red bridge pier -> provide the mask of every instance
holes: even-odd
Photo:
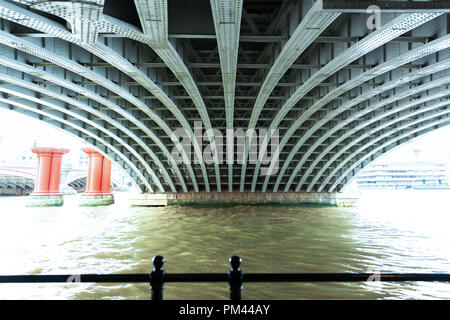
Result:
[[[60,177],[62,156],[70,151],[66,149],[43,147],[39,148],[32,148],[32,152],[37,154],[38,158],[38,165],[34,190],[28,198],[26,206],[33,207],[62,206],[64,202],[63,195],[59,192],[60,182]]]
[[[88,172],[86,180],[86,191],[81,195],[79,204],[82,206],[96,206],[109,205],[114,203],[114,195],[110,192],[111,172],[111,161],[95,150],[88,148],[84,148],[83,151],[87,154],[89,159]]]

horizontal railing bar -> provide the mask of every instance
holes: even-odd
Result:
[[[387,282],[416,281],[425,281],[432,282],[436,281],[445,282],[450,282],[450,274],[430,273],[361,273],[357,274],[345,273],[243,273],[242,282],[358,282],[372,280]],[[61,283],[66,282],[97,283],[136,283],[149,282],[149,274],[83,274],[79,275],[6,275],[0,276],[0,283]],[[194,273],[190,274],[173,273],[165,275],[164,282],[228,282],[227,274],[217,273],[204,273],[198,274]]]
[[[80,275],[12,275],[0,276],[0,283],[52,283],[75,282],[81,282],[102,283],[107,282],[116,283],[125,282],[129,283],[134,282],[149,282],[149,274],[82,274]]]
[[[388,273],[382,274],[374,273],[347,274],[349,273],[304,273],[300,274],[243,274],[243,282],[354,282],[367,281],[370,279],[374,281],[392,282],[401,281],[450,281],[450,274],[436,274],[414,273]]]

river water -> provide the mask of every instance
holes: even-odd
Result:
[[[145,273],[151,271],[151,257],[160,253],[166,258],[165,271],[177,273],[228,272],[228,256],[237,255],[243,258],[242,271],[248,272],[450,272],[450,190],[434,191],[366,191],[355,208],[307,208],[282,206],[239,206],[228,208],[193,208],[176,206],[155,208],[130,207],[127,202],[129,195],[125,193],[116,193],[116,204],[107,207],[81,208],[77,206],[77,196],[65,196],[65,206],[57,208],[25,208],[23,197],[0,197],[0,274],[69,274],[92,273]],[[450,299],[450,283],[408,282],[400,283],[364,282],[353,283],[244,284],[243,299]],[[150,299],[148,284],[0,284],[0,299]],[[227,283],[199,284],[183,284],[169,283],[165,290],[165,299],[228,299]]]

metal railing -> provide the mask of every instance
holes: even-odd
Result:
[[[371,280],[387,282],[421,281],[434,282],[450,282],[450,274],[446,273],[383,273],[379,274],[367,273],[251,273],[245,274],[241,271],[240,266],[242,259],[237,256],[232,256],[229,260],[232,269],[227,273],[167,273],[162,269],[165,259],[161,256],[155,256],[153,259],[154,268],[150,274],[91,274],[69,275],[6,275],[0,276],[0,283],[68,283],[72,282],[91,283],[149,283],[151,291],[151,300],[163,300],[164,283],[175,282],[228,282],[228,286],[230,293],[230,300],[241,300],[242,286],[243,282],[365,282]]]

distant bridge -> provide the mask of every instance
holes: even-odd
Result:
[[[367,1],[305,0],[301,1],[263,0],[120,0],[47,1],[39,0],[0,0],[0,82],[0,106],[46,122],[84,140],[127,171],[141,191],[167,193],[244,191],[275,192],[340,192],[360,170],[382,155],[405,142],[450,123],[449,96],[450,36],[449,1]],[[278,130],[278,161],[264,162],[270,139],[277,138],[271,130]],[[251,131],[267,128],[269,135],[260,139],[256,158],[250,144],[257,135]],[[240,129],[247,132],[239,148],[231,137],[223,134],[227,130]],[[186,150],[181,140],[172,138],[179,127],[191,141],[192,149]],[[201,143],[210,147],[211,163],[206,161],[208,153]],[[196,121],[207,131],[195,132]],[[178,152],[181,162],[174,158],[174,151]]]
[[[25,195],[33,191],[35,183],[36,173],[36,167],[32,166],[0,165],[0,194]],[[60,190],[62,191],[68,187],[70,187],[78,191],[84,191],[86,182],[87,169],[73,169],[70,167],[65,167],[63,166],[61,170],[61,177]],[[123,187],[120,182],[115,180],[111,182],[112,188],[116,188]]]

